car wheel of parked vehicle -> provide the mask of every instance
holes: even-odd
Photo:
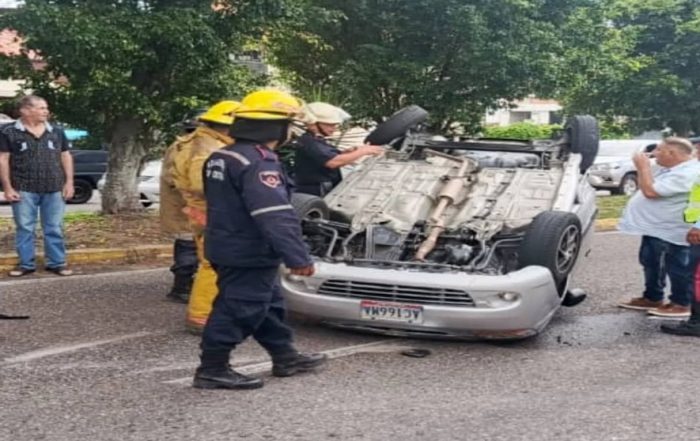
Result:
[[[581,154],[582,158],[580,169],[582,174],[593,164],[598,153],[599,145],[599,127],[597,121],[594,117],[587,115],[578,115],[570,118],[565,127],[565,133],[570,145],[571,152]]]
[[[402,109],[395,113],[385,121],[379,124],[365,139],[365,143],[377,145],[386,145],[397,139],[402,138],[410,128],[423,122],[427,119],[428,115],[427,111],[419,106],[415,105],[411,105]]]
[[[619,187],[611,190],[611,194],[631,196],[633,194],[637,191],[638,187],[637,177],[635,173],[629,173],[622,177]]]
[[[580,248],[582,234],[581,223],[577,216],[571,212],[553,211],[545,211],[536,216],[527,231],[519,249],[519,267],[523,268],[532,265],[544,266],[550,270],[561,293],[565,287],[566,281],[577,259]]]
[[[147,201],[141,201],[141,205],[145,208],[148,208],[152,206],[153,204],[153,202]]]
[[[293,193],[291,199],[291,204],[302,219],[306,218],[309,219],[329,219],[329,208],[323,199],[314,195],[302,193]]]
[[[88,181],[81,179],[74,179],[74,196],[66,203],[73,204],[83,204],[89,201],[93,194],[93,188],[92,184]]]

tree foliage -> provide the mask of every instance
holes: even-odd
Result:
[[[247,40],[261,34],[264,27],[288,14],[285,1],[278,0],[240,0],[218,1],[218,8],[212,8],[212,2],[207,0],[26,0],[24,6],[0,16],[0,26],[17,30],[24,40],[21,56],[0,58],[0,68],[6,76],[28,79],[28,87],[47,99],[60,120],[80,126],[101,137],[110,145],[110,160],[104,208],[108,213],[129,210],[137,204],[135,190],[137,168],[147,151],[162,142],[163,132],[190,110],[222,99],[240,96],[257,83],[245,68],[232,64],[228,56],[238,51]],[[41,56],[42,70],[33,69],[27,55],[34,52]]]
[[[566,80],[560,87],[560,94],[569,111],[592,113],[608,119],[618,116],[625,116],[631,126],[640,129],[660,129],[667,126],[683,136],[691,132],[700,133],[700,57],[700,3],[696,0],[607,0],[580,12],[578,16],[571,20],[565,35],[575,43],[563,61],[573,68],[561,77]]]
[[[492,138],[529,140],[530,139],[549,139],[555,134],[563,128],[558,124],[538,124],[526,121],[524,122],[516,123],[505,126],[488,126],[483,128],[483,137]]]
[[[289,31],[272,36],[270,42],[275,61],[295,87],[307,95],[322,94],[347,107],[354,116],[378,121],[407,104],[418,104],[429,110],[435,127],[444,130],[457,120],[469,130],[478,127],[487,108],[497,107],[501,100],[513,100],[543,89],[552,90],[550,84],[557,75],[555,59],[565,50],[560,44],[559,27],[578,6],[590,3],[584,0],[361,0],[349,2],[342,0],[305,0],[305,19]]]

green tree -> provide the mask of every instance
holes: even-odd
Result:
[[[208,0],[25,0],[24,6],[0,16],[0,27],[16,29],[23,38],[23,52],[20,56],[0,58],[0,73],[17,78],[28,78],[27,87],[46,98],[61,121],[85,128],[110,144],[109,167],[102,209],[109,214],[137,209],[136,178],[140,164],[147,152],[162,143],[166,130],[189,110],[223,99],[240,96],[256,84],[256,80],[247,70],[232,63],[228,57],[277,20],[286,17],[289,11],[283,0],[239,0],[217,1],[215,9]],[[42,69],[34,70],[27,56],[36,52],[41,58]]]
[[[366,118],[377,121],[408,104],[418,104],[430,111],[434,128],[446,130],[456,121],[470,131],[476,131],[486,110],[497,106],[504,100],[514,100],[540,90],[552,90],[550,84],[556,76],[557,59],[566,49],[560,43],[559,28],[578,7],[591,2],[583,0],[370,0],[303,0],[306,18],[288,32],[273,34],[270,39],[272,56],[288,80],[305,95],[319,94],[334,98],[337,104],[345,106],[357,118]]]
[[[700,56],[700,3],[696,0],[607,0],[580,12],[568,22],[566,37],[577,41],[577,50],[568,52],[563,62],[572,68],[562,77],[567,83],[560,85],[561,97],[568,111],[592,113],[611,121],[616,116],[625,116],[630,126],[637,129],[660,129],[668,126],[680,135],[687,135],[692,131],[700,134]]]

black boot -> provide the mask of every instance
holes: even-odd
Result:
[[[305,354],[297,352],[287,354],[278,356],[273,356],[273,362],[272,375],[278,377],[286,377],[294,375],[301,372],[309,371],[324,364],[327,360],[327,356],[325,354],[317,353]]]
[[[687,321],[676,324],[669,324],[661,325],[661,331],[670,334],[684,336],[691,336],[700,337],[700,302],[693,302],[691,316]]]
[[[256,389],[263,386],[262,380],[241,374],[232,370],[229,364],[229,351],[203,351],[200,357],[201,363],[197,369],[194,378],[193,387],[201,389]]]
[[[187,304],[189,300],[190,294],[192,287],[193,281],[192,277],[180,275],[175,275],[174,281],[174,285],[170,291],[166,296],[167,299],[174,302],[179,303]]]

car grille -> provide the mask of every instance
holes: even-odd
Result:
[[[466,291],[454,289],[435,288],[365,282],[331,279],[322,283],[318,290],[318,294],[337,297],[372,300],[400,302],[419,304],[454,306],[475,306],[472,298]]]

